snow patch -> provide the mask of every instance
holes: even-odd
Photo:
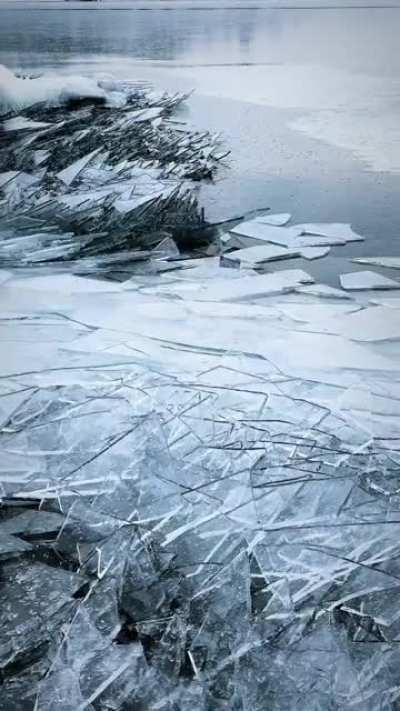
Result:
[[[41,102],[52,105],[62,104],[69,100],[87,97],[105,99],[107,94],[99,85],[97,80],[81,76],[64,76],[48,74],[32,79],[18,77],[4,66],[0,64],[0,115],[12,111],[16,111]]]

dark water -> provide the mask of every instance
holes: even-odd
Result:
[[[196,89],[184,117],[193,124],[223,132],[226,145],[232,150],[230,170],[222,174],[217,184],[202,189],[208,217],[218,219],[268,205],[275,211],[292,211],[298,221],[324,220],[347,221],[369,237],[367,243],[335,252],[340,258],[352,254],[398,254],[400,225],[400,54],[397,47],[400,34],[400,7],[390,2],[374,7],[360,7],[361,3],[285,3],[293,8],[271,9],[271,2],[145,1],[141,2],[65,3],[0,3],[0,62],[23,71],[53,71],[144,78],[156,86],[172,89]],[[331,269],[331,259],[319,264],[318,269]]]

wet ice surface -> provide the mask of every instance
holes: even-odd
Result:
[[[187,258],[166,231],[148,226],[160,209],[155,165],[130,165],[101,154],[85,132],[96,115],[85,109],[73,131],[73,151],[65,155],[65,125],[41,137],[42,127],[13,123],[15,167],[5,166],[2,181],[2,240],[0,244],[0,449],[0,547],[1,705],[8,711],[98,710],[147,711],[299,709],[307,697],[307,709],[390,710],[399,701],[399,583],[398,495],[400,395],[400,297],[379,291],[383,277],[372,271],[345,275],[344,290],[314,281],[306,263],[292,267],[294,254],[322,259],[331,246],[362,239],[345,223],[290,224],[290,215],[258,215],[226,227],[212,257]],[[158,134],[161,125],[142,127],[164,116],[159,97],[155,106],[109,108],[102,130],[128,131],[125,121],[144,139]],[[185,155],[175,177],[178,185],[189,165],[208,166],[209,154],[191,150],[172,132]],[[109,220],[113,210],[130,216],[125,232],[113,229],[124,221]],[[245,260],[252,249],[280,259],[271,261]],[[145,222],[139,218],[150,194],[152,209]],[[42,193],[49,187],[51,202],[42,213]],[[68,209],[60,212],[53,192]],[[56,165],[57,149],[61,150],[63,165]]]

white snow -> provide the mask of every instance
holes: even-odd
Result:
[[[65,76],[46,74],[34,79],[24,79],[16,77],[12,72],[0,64],[0,114],[21,109],[41,102],[45,102],[51,105],[59,104],[71,99],[85,97],[106,98],[106,92],[100,87],[95,79],[79,76]]]
[[[347,290],[394,289],[400,288],[400,282],[395,281],[387,278],[374,271],[361,271],[357,272],[353,272],[340,275],[340,281],[343,288]]]

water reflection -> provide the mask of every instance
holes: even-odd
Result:
[[[215,3],[215,10],[188,11],[173,9],[168,12],[155,9],[149,12],[89,9],[81,6],[79,10],[68,9],[68,5],[59,3],[58,9],[38,10],[29,6],[20,11],[1,8],[0,39],[0,57],[14,56],[14,63],[24,66],[45,61],[49,62],[79,55],[120,55],[149,60],[213,63],[226,62],[321,64],[371,73],[396,75],[400,67],[400,60],[397,45],[400,22],[400,10],[384,10],[359,9],[316,11],[275,11],[259,9],[222,9]]]

